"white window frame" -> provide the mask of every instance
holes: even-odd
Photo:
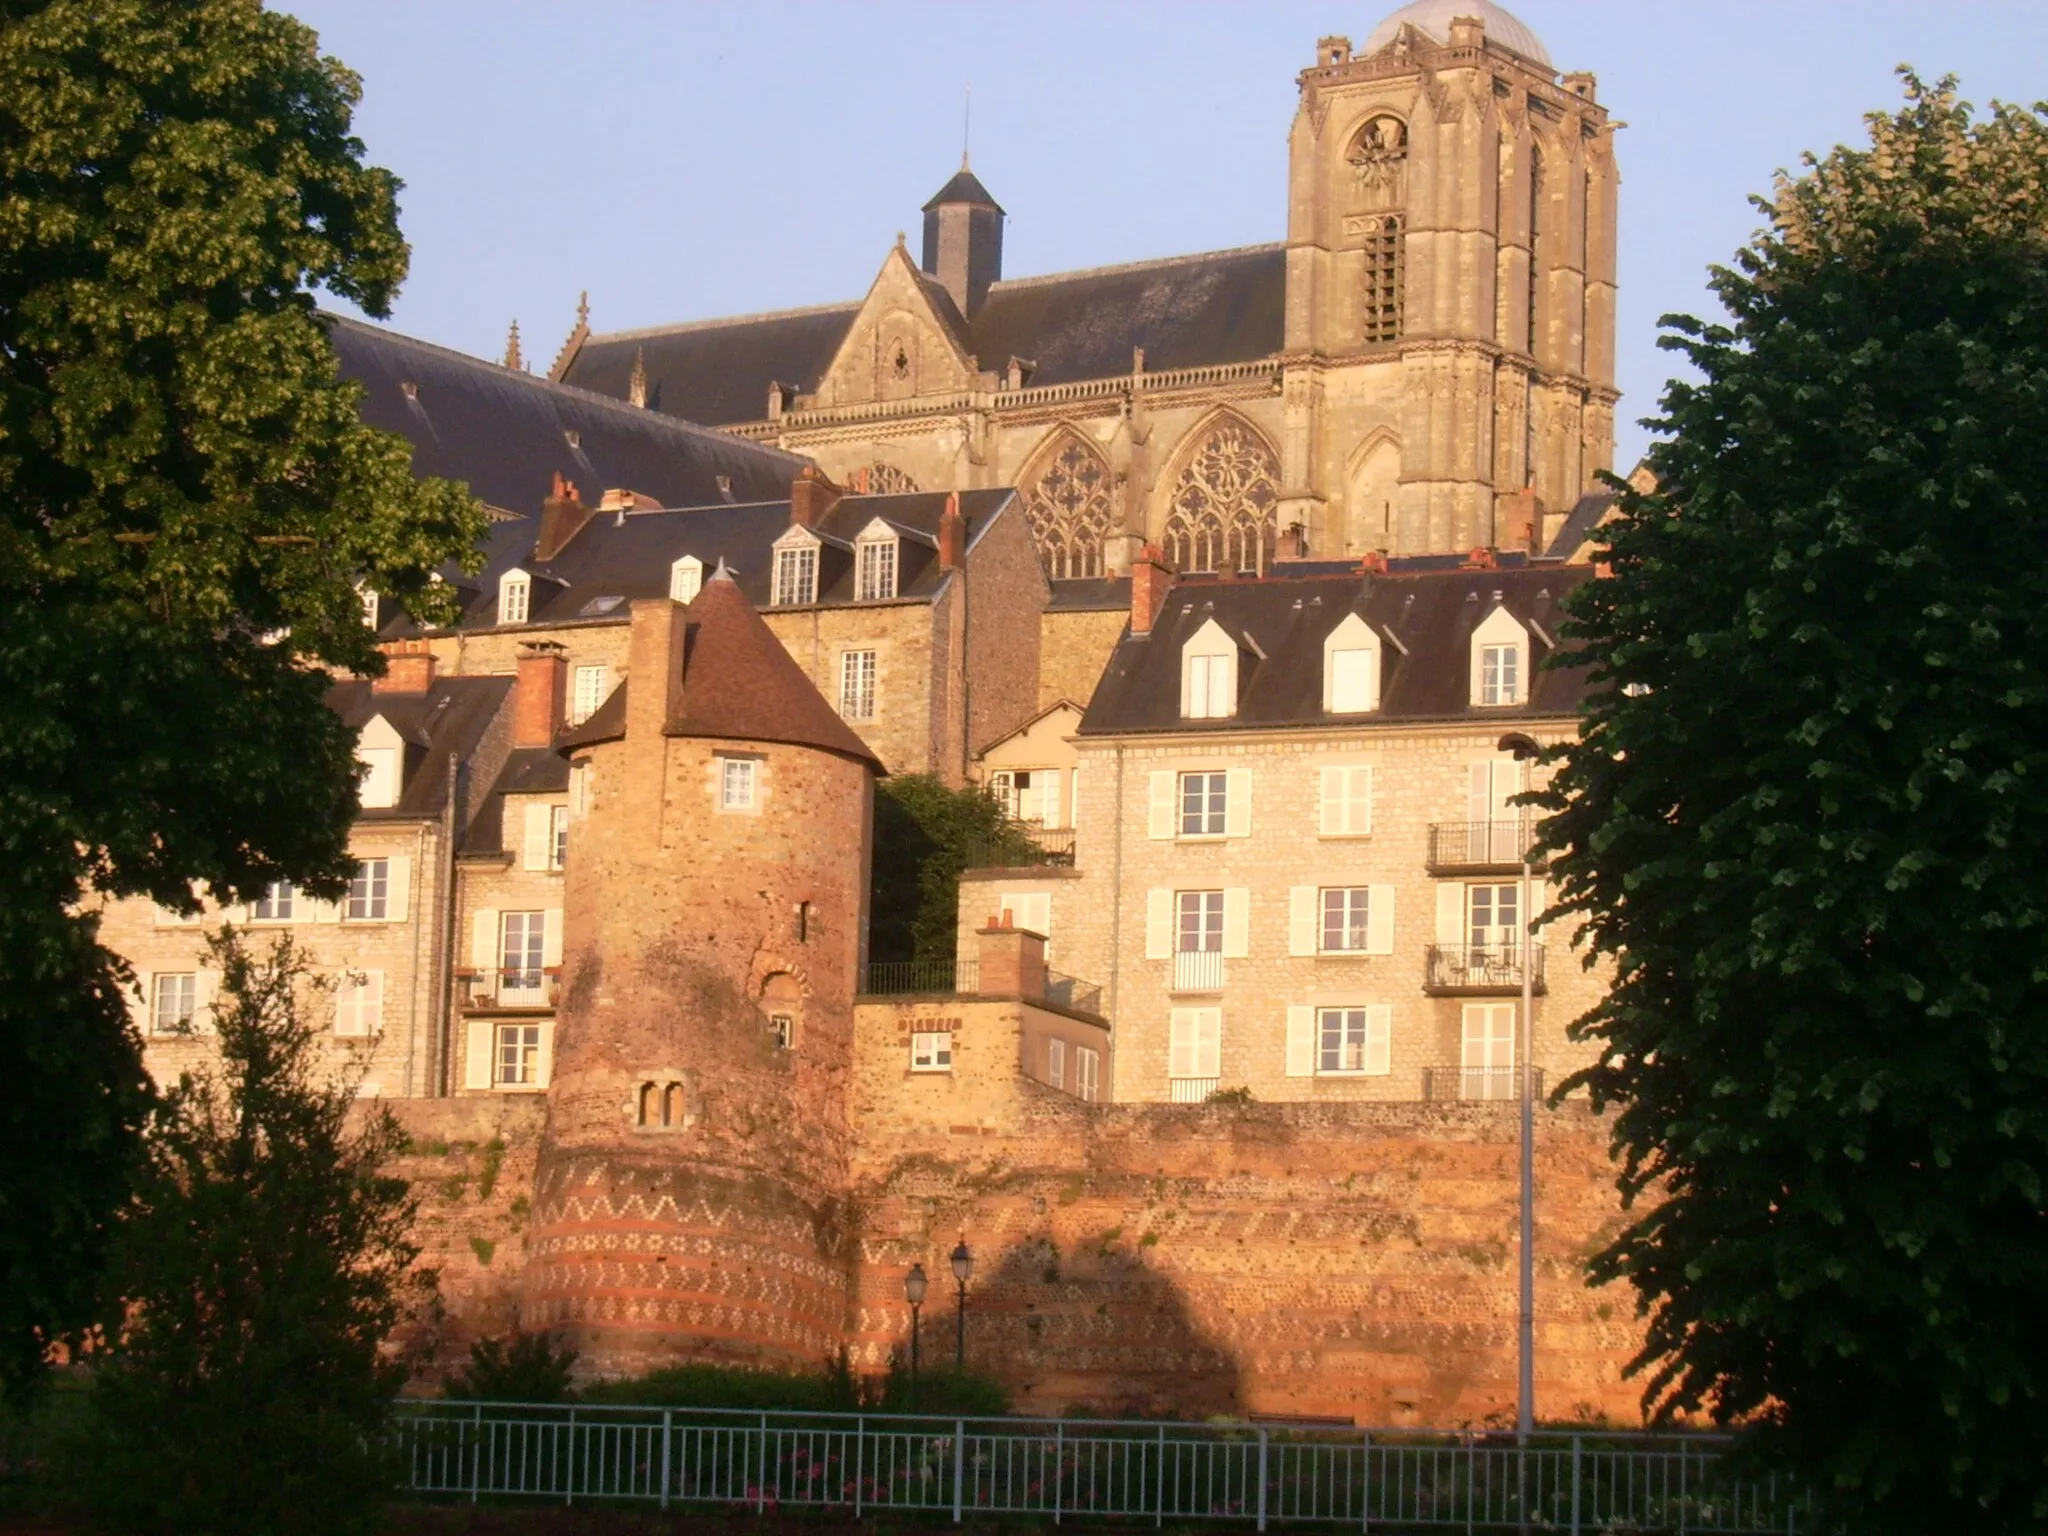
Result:
[[[1378,634],[1357,614],[1348,615],[1325,640],[1323,660],[1324,710],[1329,713],[1350,714],[1376,712],[1380,703],[1381,650]]]
[[[530,620],[532,578],[522,570],[515,569],[506,572],[501,578],[499,586],[496,619],[499,625],[523,624]]]
[[[952,1046],[952,1031],[917,1031],[912,1034],[910,1071],[914,1073],[950,1073],[953,1069]]]
[[[1180,839],[1222,838],[1229,833],[1229,776],[1227,770],[1195,770],[1180,773],[1176,780],[1176,825]],[[1199,798],[1199,809],[1190,810],[1190,791]]]
[[[1509,1099],[1517,1096],[1519,1087],[1514,1070],[1516,1038],[1515,1016],[1518,1008],[1514,1003],[1468,1003],[1461,1009],[1461,1097],[1468,1099]]]
[[[1177,1102],[1201,1102],[1220,1080],[1221,1009],[1216,1007],[1171,1008],[1169,1015],[1168,1075]]]
[[[543,1005],[546,999],[546,965],[548,913],[544,910],[502,911],[499,920],[499,960],[496,995],[499,1006]]]
[[[1526,705],[1530,697],[1532,653],[1529,631],[1503,606],[1497,606],[1473,631],[1471,646],[1470,704],[1487,709]]]
[[[549,811],[550,821],[548,854],[550,871],[562,871],[566,865],[566,851],[570,819],[569,807],[565,804],[550,806]]]
[[[669,594],[672,601],[684,604],[692,603],[702,590],[704,566],[702,561],[693,556],[684,556],[671,563]]]
[[[362,606],[364,621],[367,628],[374,632],[379,628],[380,616],[380,599],[377,591],[358,583],[357,591]]]
[[[894,536],[863,536],[856,543],[856,595],[859,602],[892,600],[898,595],[900,560],[900,541]]]
[[[610,666],[600,663],[593,665],[580,665],[574,668],[568,724],[576,725],[588,720],[602,704],[610,691]]]
[[[1046,1041],[1046,1081],[1052,1087],[1062,1089],[1066,1087],[1066,1070],[1067,1042],[1057,1037],[1048,1037]]]
[[[176,1035],[189,1033],[196,1029],[199,1006],[199,977],[197,972],[156,973],[151,979],[150,1015],[151,1033],[155,1035]],[[167,991],[175,995],[166,1009]]]
[[[1315,1075],[1352,1077],[1389,1075],[1391,1069],[1388,1009],[1356,1004],[1320,1006],[1314,1012]]]
[[[334,1033],[341,1036],[364,1037],[380,1034],[382,1030],[385,974],[380,970],[344,972],[336,981]]]
[[[1181,717],[1188,719],[1234,718],[1237,710],[1239,644],[1212,617],[1183,646],[1181,673]]]
[[[872,649],[842,651],[840,656],[839,704],[842,717],[849,721],[869,722],[876,717],[876,699],[877,653]]]
[[[1183,890],[1174,892],[1173,952],[1177,954],[1194,953],[1223,953],[1225,892],[1220,889]]]
[[[296,921],[297,891],[290,880],[279,880],[271,883],[260,898],[249,906],[250,923],[290,924]]]
[[[387,856],[359,860],[343,909],[346,921],[388,921],[390,885],[390,860]]]
[[[1370,764],[1336,763],[1321,765],[1319,773],[1319,835],[1323,837],[1369,837],[1373,830],[1374,769]]]
[[[1074,1094],[1086,1102],[1097,1102],[1100,1091],[1100,1067],[1101,1053],[1095,1048],[1079,1045],[1075,1049]]]
[[[491,1064],[491,1086],[494,1090],[542,1087],[539,1080],[544,1025],[538,1022],[500,1022],[493,1026]]]
[[[776,548],[775,552],[773,588],[771,605],[782,607],[815,605],[817,598],[819,559],[819,545],[809,541]]]
[[[1317,952],[1321,954],[1352,955],[1370,953],[1371,886],[1334,887],[1319,887],[1317,913]],[[1332,945],[1333,915],[1337,918],[1335,931],[1343,942]]]
[[[758,812],[760,804],[760,760],[753,757],[722,753],[715,756],[719,774],[718,791],[719,810],[724,813],[749,814]]]

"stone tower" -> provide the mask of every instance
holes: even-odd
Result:
[[[964,155],[961,168],[923,208],[922,270],[938,279],[965,318],[976,314],[991,285],[1000,279],[1004,212],[971,170]]]
[[[853,990],[863,962],[875,760],[796,666],[722,568],[687,608],[665,600],[632,604],[626,681],[564,744],[572,762],[572,819],[565,882],[566,925],[553,1083],[533,1202],[535,1223],[524,1287],[524,1324],[566,1332],[597,1374],[633,1373],[687,1356],[812,1369],[842,1342],[850,1257],[838,1198],[844,1179]]]
[[[1484,545],[1523,546],[1532,495],[1552,512],[1568,508],[1612,457],[1616,184],[1611,125],[1589,74],[1557,74],[1536,34],[1492,0],[1417,0],[1384,19],[1355,54],[1345,38],[1325,38],[1303,75],[1290,145],[1286,339],[1289,407],[1284,465],[1289,486],[1341,488],[1345,528],[1322,527],[1316,546],[1438,552]],[[1326,497],[1283,489],[1282,525],[1297,520],[1316,532]],[[1377,418],[1385,427],[1361,435],[1354,426]]]

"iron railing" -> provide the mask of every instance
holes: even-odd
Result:
[[[1100,1017],[1103,989],[1101,985],[1047,969],[1046,974],[1045,999],[1059,1006]]]
[[[1224,957],[1220,950],[1179,950],[1172,957],[1171,990],[1178,992],[1211,992],[1223,990],[1225,976]]]
[[[1072,828],[1056,829],[1025,821],[1012,821],[996,835],[970,840],[965,850],[965,867],[972,869],[998,869],[1048,867],[1072,867],[1075,862],[1075,834]]]
[[[1519,1071],[1513,1066],[1453,1066],[1425,1066],[1422,1077],[1422,1097],[1425,1102],[1473,1101],[1515,1101],[1520,1095]],[[1540,1100],[1543,1093],[1543,1068],[1530,1067],[1531,1095]]]
[[[409,1407],[397,1424],[406,1484],[414,1493],[468,1498],[611,1499],[766,1510],[785,1506],[928,1512],[961,1521],[967,1514],[1232,1521],[1264,1531],[1274,1521],[1327,1522],[1368,1530],[1422,1529],[1754,1533],[1798,1536],[1807,1508],[1789,1485],[1738,1478],[1722,1469],[1725,1439],[1593,1432],[1540,1434],[1520,1445],[1510,1436],[1480,1433],[1074,1420],[981,1419],[672,1408],[558,1407],[484,1403],[425,1403]]]
[[[974,994],[978,988],[978,965],[976,961],[926,960],[918,961],[870,963],[863,970],[860,991],[867,995],[943,995]]]
[[[1432,873],[1489,869],[1518,869],[1533,838],[1532,823],[1523,819],[1470,822],[1432,823],[1429,828],[1428,865]]]
[[[1521,989],[1524,945],[1513,943],[1503,945],[1437,944],[1428,946],[1425,990],[1433,992],[1513,992]],[[1532,965],[1532,984],[1535,990],[1545,990],[1543,944],[1525,946]]]

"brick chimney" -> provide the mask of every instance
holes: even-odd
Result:
[[[517,662],[512,744],[515,748],[550,747],[565,715],[566,677],[567,667],[564,647],[554,642],[533,642],[520,646]]]
[[[1042,999],[1046,994],[1045,936],[1014,926],[1011,913],[991,916],[987,924],[977,932],[979,969],[978,988],[983,995],[1012,996],[1024,999]]]
[[[539,531],[533,555],[535,562],[546,562],[558,555],[590,519],[592,512],[581,501],[576,486],[558,472],[554,472],[552,493],[543,501]]]
[[[964,520],[960,512],[958,492],[950,492],[939,522],[937,533],[939,566],[942,571],[960,570],[964,560],[965,535]]]
[[[435,659],[425,639],[408,639],[389,642],[379,647],[387,659],[384,675],[372,680],[373,694],[425,694],[431,686],[435,675]]]
[[[1539,543],[1542,526],[1542,506],[1532,488],[1525,486],[1520,490],[1504,493],[1496,499],[1496,543],[1503,548],[1527,550],[1531,554],[1540,553]]]
[[[1146,544],[1133,564],[1131,573],[1132,587],[1130,629],[1133,635],[1146,635],[1151,632],[1163,607],[1174,579],[1174,573],[1166,562],[1163,551],[1157,544]]]
[[[1305,529],[1299,522],[1290,525],[1277,536],[1275,560],[1306,560],[1309,555]]]
[[[815,466],[806,466],[792,482],[790,504],[791,524],[814,529],[842,498],[845,493]]]

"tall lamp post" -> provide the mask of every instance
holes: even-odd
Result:
[[[1533,1372],[1534,1102],[1531,1059],[1533,1052],[1533,976],[1536,950],[1531,837],[1528,826],[1529,807],[1521,808],[1521,865],[1520,910],[1523,924],[1518,1052],[1520,1127],[1518,1379],[1517,1438],[1525,1443],[1532,1433],[1534,1400]],[[1521,766],[1521,793],[1530,792],[1534,762],[1541,749],[1530,736],[1516,732],[1501,736],[1497,749],[1511,755]]]
[[[950,1255],[951,1268],[957,1284],[956,1339],[956,1370],[964,1374],[965,1314],[965,1303],[968,1283],[973,1269],[973,1258],[964,1236]]]
[[[913,1265],[905,1277],[904,1285],[906,1299],[910,1307],[912,1320],[910,1342],[910,1376],[909,1405],[912,1412],[916,1412],[919,1363],[919,1313],[927,1293],[928,1281],[922,1263]]]

